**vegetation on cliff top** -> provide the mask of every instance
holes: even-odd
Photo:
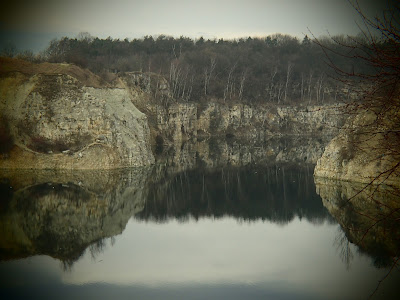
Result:
[[[82,33],[76,38],[66,37],[54,40],[40,57],[25,56],[27,59],[59,63],[70,63],[90,70],[106,80],[115,79],[115,73],[137,71],[159,74],[168,79],[173,97],[185,101],[197,101],[213,98],[222,99],[226,101],[266,102],[280,104],[297,104],[322,103],[355,97],[349,87],[331,78],[332,70],[326,65],[324,51],[306,35],[301,42],[298,38],[289,35],[277,34],[261,38],[246,38],[235,40],[206,40],[202,38],[195,40],[185,37],[176,38],[162,35],[156,37],[146,36],[142,39],[122,40],[109,38],[105,39],[94,37],[87,33]],[[348,71],[371,72],[361,61],[350,60],[337,54],[334,58],[335,64]],[[355,37],[336,36],[339,41],[354,43],[363,37]],[[328,47],[334,47],[339,52],[343,48],[326,37],[322,40]]]
[[[14,72],[18,72],[26,75],[45,74],[60,74],[69,75],[77,79],[82,84],[86,86],[97,87],[107,86],[107,82],[102,79],[88,70],[72,64],[57,64],[46,62],[39,62],[39,61],[35,63],[30,61],[16,57],[12,58],[8,57],[0,57],[0,76],[4,76]]]

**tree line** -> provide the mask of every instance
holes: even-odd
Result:
[[[302,40],[289,35],[276,34],[261,38],[245,38],[230,40],[212,40],[201,37],[196,40],[182,36],[178,38],[162,35],[156,37],[146,36],[140,39],[124,40],[108,38],[104,39],[92,36],[88,33],[81,33],[75,38],[66,37],[52,40],[47,48],[40,56],[39,60],[57,63],[72,63],[88,69],[106,79],[109,73],[138,71],[158,74],[168,79],[172,95],[176,100],[191,101],[200,101],[212,98],[222,101],[251,102],[264,102],[280,104],[300,104],[323,103],[351,97],[351,91],[342,83],[332,78],[333,72],[327,64],[323,49],[306,35]],[[333,57],[335,65],[347,70],[362,69],[357,71],[365,72],[368,66],[352,59],[351,61],[341,54]],[[340,52],[340,45],[331,38],[319,38],[318,43],[323,42]],[[356,43],[358,38],[354,37],[337,36],[334,40],[343,40],[343,44]]]

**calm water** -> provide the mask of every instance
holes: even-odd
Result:
[[[317,194],[311,164],[275,163],[268,162],[239,166],[209,166],[203,162],[189,167],[177,164],[159,165],[149,168],[107,172],[19,172],[3,175],[1,182],[0,233],[0,291],[3,299],[286,299],[367,299],[390,269],[393,253],[390,242],[375,243],[371,249],[354,241],[355,235],[344,229],[346,221],[334,207],[337,195],[344,195],[330,186],[319,183],[318,190],[325,200]],[[394,299],[400,272],[395,269],[380,285],[373,299]]]

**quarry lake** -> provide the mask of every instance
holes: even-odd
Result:
[[[312,152],[306,144],[292,148],[290,142],[281,141],[273,146],[257,145],[250,150],[232,142],[223,146],[207,144],[207,152],[183,147],[166,154],[152,167],[104,171],[18,170],[1,172],[0,241],[0,291],[3,299],[297,299],[366,299],[376,290],[373,299],[395,299],[400,277],[397,269],[392,270],[393,236],[378,236],[379,230],[374,231],[373,243],[367,236],[360,242],[357,234],[348,230],[348,217],[352,212],[337,209],[352,186],[326,182],[316,182],[313,176]],[[257,152],[276,154],[263,159],[257,159]],[[352,217],[351,224],[363,224]],[[389,276],[379,283],[390,272]]]

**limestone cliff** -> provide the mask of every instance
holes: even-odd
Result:
[[[372,111],[361,111],[349,120],[339,133],[329,144],[326,148],[322,156],[317,162],[314,173],[316,177],[323,177],[327,178],[366,183],[393,185],[400,186],[400,155],[398,151],[400,146],[399,133],[399,113],[396,111],[387,111],[381,121],[377,119],[378,115]]]
[[[136,72],[120,74],[121,79],[125,86],[130,92],[134,103],[141,111],[145,112],[148,117],[151,130],[153,143],[176,144],[190,139],[203,138],[211,136],[220,136],[265,140],[273,136],[293,135],[332,136],[336,134],[345,121],[345,116],[340,113],[339,105],[309,106],[300,107],[294,106],[278,106],[265,103],[248,104],[242,103],[226,102],[216,99],[210,99],[205,103],[180,102],[172,98],[168,82],[157,74]]]
[[[56,70],[52,73],[39,73],[27,74],[22,67],[20,71],[7,72],[3,73],[0,82],[0,104],[2,132],[12,138],[13,146],[7,151],[0,154],[0,168],[10,168],[105,169],[124,167],[149,165],[155,161],[149,145],[150,133],[147,121],[147,117],[134,106],[127,90],[120,88],[104,86],[100,88],[95,80],[80,80],[78,75],[65,72],[60,65],[60,70]],[[33,68],[41,66],[32,64]],[[95,75],[89,73],[86,77]]]

